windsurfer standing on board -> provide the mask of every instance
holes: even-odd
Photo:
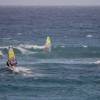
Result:
[[[15,54],[12,46],[9,46],[8,53],[8,57],[7,66],[12,70],[14,70],[15,66],[16,68],[17,62],[15,56]]]

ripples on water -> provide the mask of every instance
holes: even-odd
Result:
[[[100,37],[99,30],[100,22],[99,17],[100,19],[99,11],[100,13],[100,8],[96,7],[77,8],[71,7],[60,7],[48,8],[42,7],[44,8],[34,7],[22,7],[16,8],[18,7],[10,8],[0,7],[0,48],[5,56],[0,61],[0,99],[3,100],[99,100],[100,96],[100,84],[99,86],[100,80],[100,60],[99,62],[100,54]],[[18,61],[18,67],[29,68],[33,72],[30,74],[20,74],[12,73],[5,69],[7,57],[7,49],[10,44],[14,46],[14,49],[16,53],[16,57]],[[43,45],[45,42],[46,36],[50,35],[53,43],[51,52],[47,53],[42,50],[38,50],[31,48],[27,48],[28,47],[35,44],[39,45]],[[19,46],[23,44],[27,46],[24,48]]]

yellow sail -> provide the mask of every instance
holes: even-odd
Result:
[[[15,54],[13,48],[9,48],[8,53],[8,60],[14,59],[15,58]]]
[[[46,42],[46,45],[49,46],[51,46],[51,39],[48,35]]]
[[[1,50],[0,52],[0,56],[4,55],[3,54]]]
[[[0,58],[4,57],[3,56],[3,54],[1,50],[0,52]]]

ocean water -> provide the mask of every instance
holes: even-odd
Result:
[[[100,43],[100,7],[0,7],[0,49],[4,55],[3,59],[0,59],[0,100],[100,100]],[[28,68],[32,70],[32,74],[18,74],[12,73],[6,70],[7,53],[7,49],[9,45],[13,45],[16,54],[16,58],[18,63],[17,67],[21,66],[23,68]],[[28,45],[44,45],[47,36],[50,36],[52,40],[52,48],[51,52],[46,52],[42,50],[35,50],[32,48],[29,49],[20,47],[21,44]]]

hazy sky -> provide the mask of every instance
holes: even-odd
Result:
[[[100,5],[100,0],[0,0],[0,5],[91,5],[89,6],[94,5]]]

